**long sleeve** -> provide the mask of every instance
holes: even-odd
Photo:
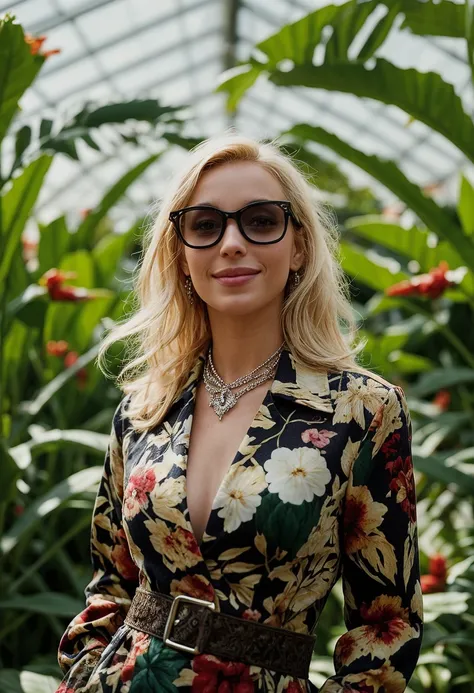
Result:
[[[65,675],[59,690],[76,690],[85,684],[105,648],[125,618],[138,582],[138,570],[130,555],[122,521],[123,473],[123,456],[122,452],[123,428],[122,400],[114,414],[108,446],[105,456],[102,475],[94,505],[91,528],[90,543],[93,577],[85,589],[86,608],[70,622],[60,641],[58,652],[59,666]]]
[[[348,630],[337,640],[333,658],[336,674],[328,678],[319,693],[349,693],[363,690],[378,693],[401,693],[405,691],[419,656],[423,630],[423,617],[417,533],[416,496],[411,450],[411,419],[403,391],[398,386],[389,390],[384,403],[377,411],[362,442],[350,474],[344,508],[342,563],[342,576],[344,599],[344,620]]]

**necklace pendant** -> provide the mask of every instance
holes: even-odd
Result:
[[[209,403],[213,408],[215,412],[221,421],[224,414],[230,410],[236,404],[237,400],[236,396],[229,389],[225,389],[212,395]]]

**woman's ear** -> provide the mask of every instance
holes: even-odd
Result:
[[[293,244],[292,254],[290,264],[290,270],[295,271],[302,267],[304,260],[304,251],[301,243],[294,239]]]

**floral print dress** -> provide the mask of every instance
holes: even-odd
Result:
[[[141,434],[134,430],[127,418],[127,397],[123,398],[114,416],[110,440],[93,514],[91,537],[93,576],[86,589],[86,608],[70,622],[60,642],[58,657],[64,676],[57,693],[191,693],[314,692],[318,689],[309,679],[299,679],[259,667],[218,658],[208,653],[191,656],[164,645],[161,640],[123,624],[137,585],[172,596],[184,594],[215,602],[218,611],[301,633],[316,633],[321,612],[335,582],[342,576],[346,632],[338,638],[333,656],[335,671],[319,689],[321,693],[403,693],[413,672],[420,651],[423,628],[416,517],[416,498],[411,451],[411,421],[403,391],[364,374],[348,371],[320,374],[297,363],[287,348],[281,353],[276,374],[216,494],[201,545],[197,545],[190,522],[186,498],[186,462],[197,384],[202,374],[205,357],[202,352],[160,426]]]

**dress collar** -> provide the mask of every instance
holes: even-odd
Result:
[[[334,409],[331,398],[331,394],[327,372],[319,372],[297,362],[288,347],[285,347],[280,356],[275,377],[270,388],[273,397],[303,405],[318,411],[333,413]],[[203,371],[207,350],[205,349],[200,352],[184,386],[174,399],[173,405],[181,401],[185,403],[191,398]]]

